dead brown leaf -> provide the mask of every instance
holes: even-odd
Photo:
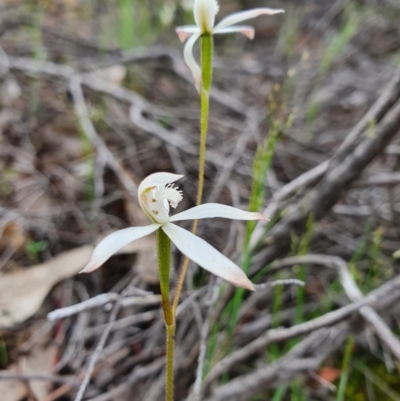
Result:
[[[39,372],[42,374],[51,374],[56,358],[57,348],[53,345],[49,345],[44,347],[39,344],[31,350],[31,352],[26,356],[19,359],[20,370],[25,374],[34,374]],[[36,398],[39,400],[43,399],[49,392],[49,382],[42,380],[30,380],[29,383],[30,388]]]
[[[93,248],[92,246],[87,245],[62,253],[51,260],[42,264],[26,269],[21,269],[8,274],[0,275],[0,328],[10,328],[22,322],[34,314],[40,307],[44,299],[55,284],[78,273],[83,268],[90,258]]]
[[[19,249],[21,247],[25,244],[27,237],[22,227],[16,223],[11,221],[5,222],[0,221],[0,251],[10,247],[15,250]]]
[[[9,401],[20,401],[27,396],[27,390],[25,385],[21,381],[7,380],[2,380],[0,383],[0,392],[2,399]],[[8,371],[15,373],[19,372],[17,368],[14,364],[13,366],[9,367]]]

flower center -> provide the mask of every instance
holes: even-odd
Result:
[[[149,217],[153,220],[158,223],[164,223],[169,221],[169,217],[170,205],[172,208],[176,208],[183,198],[182,191],[174,187],[172,183],[167,185],[159,185],[154,187],[142,194],[144,203],[146,208],[150,215]]]
[[[200,29],[202,34],[206,33],[211,34],[214,26],[215,20],[215,15],[218,13],[219,7],[217,0],[195,0],[194,9],[194,15],[195,21],[197,25]]]

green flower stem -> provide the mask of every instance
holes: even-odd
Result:
[[[169,326],[174,324],[174,320],[171,306],[169,296],[170,263],[171,257],[171,243],[169,238],[160,227],[157,231],[157,248],[158,260],[159,272],[160,286],[162,299],[162,303],[166,325]]]
[[[170,300],[169,285],[171,262],[171,241],[161,228],[157,229],[157,249],[160,285],[162,300],[162,305],[164,313],[164,317],[166,326],[166,401],[173,401],[174,371],[174,345],[175,323],[175,317]]]
[[[204,184],[205,159],[206,147],[206,141],[208,130],[209,106],[209,95],[212,81],[213,63],[213,38],[211,34],[201,35],[201,58],[202,82],[200,94],[201,102],[200,138],[199,159],[198,184],[198,188],[196,201],[196,205],[200,205],[202,200]],[[195,225],[197,229],[197,223]]]
[[[174,353],[175,331],[175,325],[167,326],[166,349],[166,357],[167,361],[166,372],[166,401],[173,401],[174,389]]]
[[[202,80],[200,92],[201,109],[200,130],[199,164],[198,175],[198,185],[197,190],[196,205],[200,205],[202,201],[204,181],[206,145],[206,141],[208,130],[209,106],[209,96],[212,82],[213,64],[213,38],[211,34],[203,34],[201,37],[201,58]],[[184,260],[179,277],[173,301],[172,309],[175,313],[177,307],[190,260],[186,257]],[[191,232],[195,234],[197,230],[198,221],[194,219]]]

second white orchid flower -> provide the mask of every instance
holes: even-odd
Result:
[[[140,185],[138,191],[139,202],[144,212],[152,221],[151,225],[140,227],[133,227],[117,231],[103,239],[96,247],[91,259],[82,272],[91,272],[99,267],[122,247],[161,228],[181,252],[200,266],[212,273],[238,286],[253,290],[254,286],[241,269],[234,263],[198,236],[172,223],[177,221],[219,217],[240,220],[268,220],[262,214],[248,212],[229,206],[213,203],[197,206],[169,217],[170,206],[175,208],[182,199],[182,192],[174,187],[173,183],[184,176],[168,173],[155,173],[144,179]]]
[[[211,35],[238,32],[253,40],[255,32],[253,26],[239,25],[234,25],[243,21],[254,18],[261,15],[272,15],[285,12],[283,9],[260,8],[234,13],[224,18],[215,26],[215,17],[219,10],[218,0],[195,0],[193,12],[196,25],[176,27],[176,31],[182,43],[186,41],[184,52],[185,61],[190,69],[194,79],[196,87],[199,91],[201,79],[201,70],[193,55],[193,47],[196,41],[203,35]]]

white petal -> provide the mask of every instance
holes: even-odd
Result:
[[[242,34],[251,40],[254,39],[255,30],[254,28],[250,26],[246,26],[238,25],[239,26],[234,26],[226,28],[215,28],[213,32],[213,34],[218,34],[233,33],[238,32]]]
[[[200,33],[200,29],[196,26],[195,25],[191,26],[188,26],[176,27],[175,30],[179,38],[182,43],[186,41],[187,38],[193,34]]]
[[[236,220],[268,220],[265,216],[259,213],[255,213],[246,211],[229,206],[221,204],[213,203],[209,203],[194,207],[170,217],[170,221],[172,222],[184,220],[191,220],[207,218],[216,218],[214,217],[226,218]]]
[[[243,271],[234,263],[202,239],[182,228],[170,223],[162,225],[162,229],[174,243],[181,252],[200,266],[212,273],[228,281],[235,285],[254,290],[254,285],[247,277]]]
[[[193,34],[187,41],[184,48],[184,59],[190,70],[194,79],[196,89],[200,93],[201,77],[201,69],[194,58],[193,53],[193,46],[200,36],[200,34]]]
[[[218,2],[215,0],[195,0],[194,7],[194,11],[193,9],[195,21],[197,25],[200,29],[201,33],[211,33],[215,23],[215,16],[218,12],[219,8]]]
[[[225,28],[237,23],[241,22],[245,20],[251,19],[261,15],[271,15],[284,12],[284,10],[282,9],[260,8],[256,9],[234,13],[222,19],[215,27],[214,31],[220,28]]]
[[[157,224],[152,224],[152,225],[140,227],[133,227],[117,231],[111,234],[105,238],[97,245],[89,262],[81,272],[82,273],[88,273],[98,268],[114,254],[120,249],[126,245],[138,239],[148,235],[157,230],[161,226]]]

